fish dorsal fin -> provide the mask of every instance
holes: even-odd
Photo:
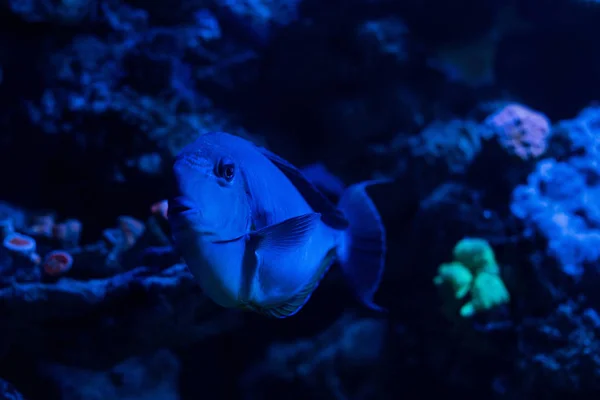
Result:
[[[264,148],[259,147],[260,152],[268,158],[292,183],[298,190],[312,209],[316,212],[322,214],[322,219],[325,224],[335,229],[344,230],[348,227],[348,221],[344,215],[316,186],[311,183],[299,169],[284,159]]]
[[[276,305],[268,306],[260,306],[253,304],[247,304],[242,307],[245,309],[250,310],[268,317],[283,319],[292,316],[299,312],[308,301],[333,263],[336,257],[336,253],[335,249],[331,249],[324,258],[313,276],[305,286],[300,291],[287,301]]]

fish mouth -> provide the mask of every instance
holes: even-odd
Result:
[[[208,229],[199,227],[196,221],[187,218],[190,214],[185,215],[185,217],[180,214],[178,214],[169,220],[171,229],[173,231],[180,232],[186,235],[192,235],[198,237],[206,237],[211,238],[217,236],[215,232]],[[191,211],[195,215],[199,215],[192,210]],[[185,211],[187,212],[191,210]]]
[[[179,197],[169,201],[168,209],[168,215],[190,215],[199,214],[199,212],[191,201],[184,198]]]

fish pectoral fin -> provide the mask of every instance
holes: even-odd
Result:
[[[268,265],[275,265],[270,259],[274,257],[279,258],[287,253],[295,250],[300,246],[304,245],[316,227],[320,220],[321,214],[317,213],[308,213],[282,221],[276,224],[270,225],[249,234],[252,245],[255,251],[262,261]]]
[[[331,266],[336,257],[336,253],[335,249],[331,249],[327,254],[313,276],[303,288],[291,298],[282,303],[275,305],[266,306],[246,305],[245,308],[266,316],[269,317],[282,319],[292,316],[299,312],[308,301]]]
[[[329,226],[339,230],[345,230],[349,225],[345,215],[297,168],[286,160],[264,148],[259,148],[259,151],[264,155],[287,177],[303,196],[306,201],[314,211],[322,214],[323,222]]]
[[[280,266],[293,265],[299,248],[305,245],[321,220],[321,213],[307,213],[263,228],[250,234],[249,240],[256,256],[261,284],[268,288],[280,286],[282,276],[277,278],[279,273],[285,273]],[[332,249],[326,256],[307,283],[289,299],[273,304],[260,304],[248,303],[242,307],[264,315],[275,318],[284,318],[296,314],[306,303],[335,258],[335,249]]]

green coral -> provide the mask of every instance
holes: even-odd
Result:
[[[439,287],[449,287],[452,291],[455,300],[467,299],[466,303],[462,305],[459,312],[462,317],[469,317],[477,313],[509,302],[510,296],[500,276],[500,270],[492,248],[486,240],[477,238],[464,238],[456,244],[453,253],[454,261],[440,265],[437,275],[434,279],[434,284]]]
[[[493,250],[489,244],[485,239],[475,238],[464,238],[455,245],[453,252],[454,260],[464,265],[475,275],[485,271],[494,274],[499,274],[499,269]]]
[[[484,272],[482,272],[474,278],[471,290],[471,300],[464,305],[460,310],[460,315],[464,317],[469,317],[480,311],[487,310],[506,303],[510,300],[509,294],[500,276]]]
[[[462,299],[469,293],[473,280],[473,275],[469,269],[459,262],[452,262],[450,263],[445,263],[439,266],[438,274],[434,279],[434,283],[437,285],[441,285],[447,283],[451,286],[455,299]]]

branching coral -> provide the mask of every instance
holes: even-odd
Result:
[[[512,212],[526,224],[528,235],[539,235],[548,242],[548,255],[557,260],[565,274],[578,278],[584,274],[587,266],[591,266],[600,259],[600,189],[600,108],[590,108],[583,111],[576,119],[559,123],[550,136],[550,158],[540,161],[525,185],[518,186],[514,191],[511,206]]]

